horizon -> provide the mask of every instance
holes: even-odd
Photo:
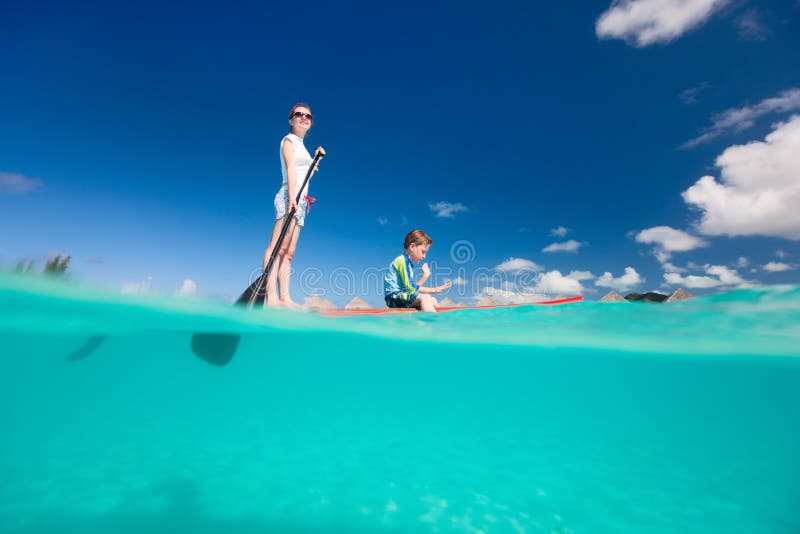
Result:
[[[315,117],[305,147],[325,146],[327,153],[308,193],[318,199],[307,218],[293,263],[292,296],[299,304],[314,294],[341,307],[355,297],[383,307],[380,276],[401,251],[404,234],[417,227],[435,240],[428,257],[432,285],[451,279],[454,288],[438,296],[457,302],[525,302],[559,294],[598,299],[611,291],[668,294],[680,287],[695,295],[766,285],[800,283],[800,152],[800,2],[608,2],[594,6],[465,6],[448,3],[413,7],[307,5],[304,9],[204,2],[187,11],[176,5],[109,6],[102,2],[44,8],[13,1],[0,8],[0,28],[8,43],[0,53],[4,82],[0,87],[0,223],[0,268],[68,253],[72,279],[125,292],[235,300],[259,268],[273,223],[272,199],[280,184],[278,144],[288,129],[286,114],[295,102],[308,102]]]

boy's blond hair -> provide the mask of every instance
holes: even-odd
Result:
[[[412,244],[421,245],[432,245],[433,241],[428,234],[421,230],[416,229],[411,231],[405,236],[404,245],[404,249],[408,249]]]

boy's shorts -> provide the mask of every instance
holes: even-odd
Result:
[[[398,292],[385,296],[385,301],[388,308],[417,308],[420,306],[414,304],[418,297],[417,293]]]
[[[289,202],[288,192],[288,188],[284,185],[277,193],[274,200],[275,214],[275,220],[278,220],[282,218],[286,215]],[[304,226],[304,220],[308,210],[308,200],[303,196],[298,204],[298,207],[295,213],[295,218],[299,227]]]

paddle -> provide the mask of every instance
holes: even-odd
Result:
[[[224,366],[232,359],[238,346],[240,338],[240,334],[218,333],[197,333],[192,336],[191,347],[196,356],[213,365]],[[279,236],[273,248],[265,268],[259,278],[250,285],[240,296],[236,301],[237,305],[246,304],[250,309],[258,303],[263,304],[266,282],[278,252],[283,242],[296,209],[292,208],[284,220]],[[326,155],[323,150],[319,150],[316,154],[295,199],[296,205],[300,202],[302,193],[310,179],[318,169],[319,162]]]

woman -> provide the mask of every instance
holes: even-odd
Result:
[[[310,108],[307,104],[299,103],[293,106],[289,114],[290,133],[281,140],[280,155],[282,175],[282,186],[274,198],[275,214],[275,222],[271,240],[265,252],[262,268],[265,269],[280,234],[285,218],[292,209],[296,210],[285,237],[278,251],[267,280],[265,302],[266,306],[276,306],[299,307],[290,297],[290,280],[291,262],[296,249],[297,241],[312,199],[307,196],[308,184],[303,190],[299,205],[296,201],[297,195],[313,160],[303,143],[305,136],[313,124],[313,119]],[[317,147],[315,154],[326,154],[321,147]]]

